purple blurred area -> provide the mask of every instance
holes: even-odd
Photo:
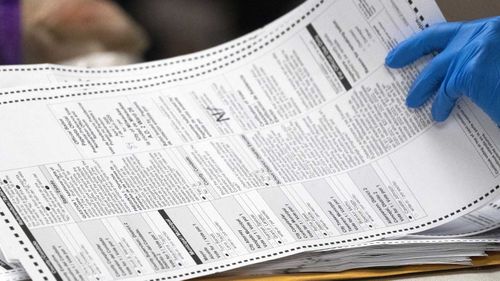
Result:
[[[238,37],[263,26],[287,12],[303,2],[303,0],[193,0],[116,0],[136,22],[146,30],[150,39],[150,46],[144,57],[145,61],[160,59],[201,50],[217,45]]]

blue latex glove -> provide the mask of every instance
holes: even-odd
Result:
[[[386,65],[393,68],[401,68],[413,62],[423,56],[435,52],[439,52],[424,69],[414,83],[409,92],[406,102],[409,107],[414,108],[421,106],[438,91],[432,106],[432,115],[435,121],[444,121],[450,114],[458,98],[463,95],[468,97],[490,116],[496,123],[500,125],[500,17],[495,17],[463,23],[444,23],[433,26],[405,40],[389,53],[386,59]]]

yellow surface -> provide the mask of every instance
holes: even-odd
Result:
[[[306,281],[337,280],[344,280],[364,278],[386,277],[400,275],[440,271],[483,267],[490,266],[500,265],[500,252],[492,252],[486,257],[473,258],[473,266],[440,265],[428,265],[406,266],[387,268],[379,268],[359,269],[336,273],[329,273],[325,274],[321,273],[293,274],[255,277],[220,277],[200,278],[196,280],[211,281],[265,281]]]

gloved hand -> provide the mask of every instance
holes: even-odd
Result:
[[[409,107],[414,108],[422,106],[437,90],[437,94],[432,106],[432,115],[435,121],[444,121],[450,114],[458,98],[463,95],[468,97],[492,118],[496,123],[500,125],[500,17],[495,17],[475,21],[460,23],[444,23],[433,26],[415,35],[404,41],[391,51],[386,58],[386,65],[393,68],[401,68],[413,62],[423,56],[435,52],[439,52],[424,69],[414,83],[409,92],[406,102]]]

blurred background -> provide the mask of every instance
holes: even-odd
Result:
[[[228,41],[261,27],[284,14],[304,1],[301,0],[156,0],[22,0],[23,52],[24,63],[64,63],[91,66],[123,64],[161,59],[205,49]]]
[[[121,0],[117,2],[146,30],[150,40],[150,46],[145,55],[146,60],[158,59],[195,51],[220,44],[261,27],[289,11],[302,1],[296,0],[162,0]]]
[[[238,37],[267,24],[300,4],[304,0],[0,0],[0,4],[13,3],[21,5],[22,49],[22,63],[59,63],[86,66],[104,66],[128,64],[136,62],[161,59],[205,49]],[[500,0],[482,0],[479,6],[475,0],[437,0],[448,20],[461,20],[496,15],[500,5]],[[1,43],[17,50],[20,42],[8,36],[0,38]]]

